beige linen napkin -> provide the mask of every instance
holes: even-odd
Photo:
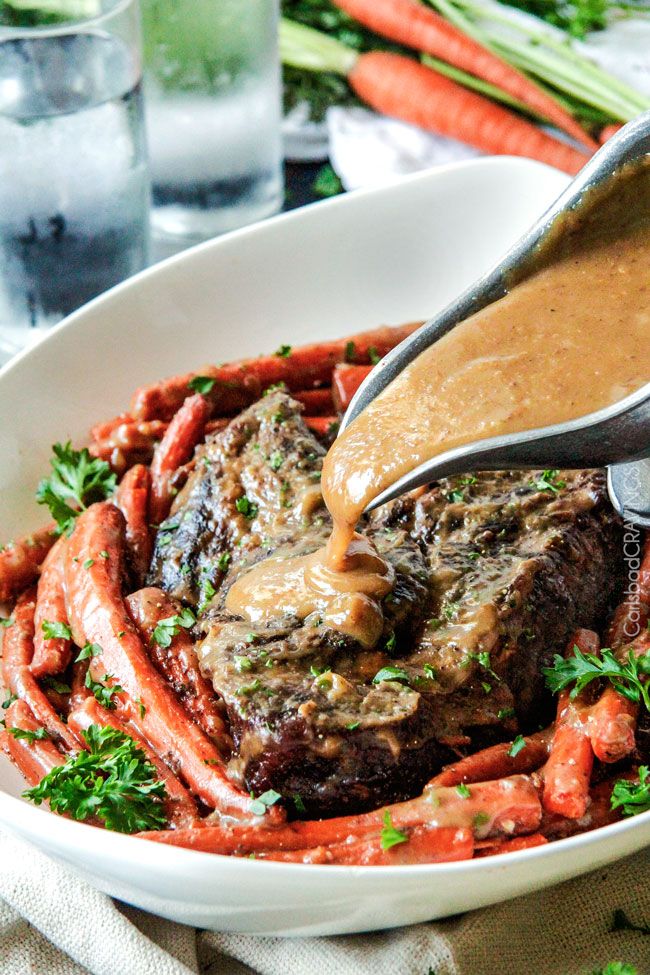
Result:
[[[200,932],[116,903],[21,841],[0,832],[0,975],[252,975],[413,975],[588,975],[614,959],[635,965],[640,975],[650,975],[650,934],[632,930],[611,930],[614,909],[623,910],[634,924],[650,923],[650,852],[638,854],[612,866],[548,890],[450,920],[375,934],[330,938],[286,939]]]

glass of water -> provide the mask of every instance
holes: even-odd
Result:
[[[283,202],[283,186],[280,123],[280,76],[277,34],[279,0],[142,0],[144,33],[146,111],[153,186],[153,228],[156,241],[166,238],[171,248],[175,238],[178,248],[244,225],[276,212]]]
[[[148,258],[149,175],[146,158],[141,87],[140,17],[137,0],[33,0],[27,13],[25,0],[6,1],[0,7],[0,361],[8,358],[78,306],[145,266]]]

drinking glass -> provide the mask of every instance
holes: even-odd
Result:
[[[9,357],[81,304],[147,265],[149,180],[146,158],[141,87],[141,44],[138,0],[47,0],[40,12],[36,0],[29,16],[21,14],[21,4],[2,3],[0,26],[0,361]],[[82,19],[69,18],[73,9]]]
[[[179,247],[237,228],[278,211],[283,199],[280,78],[277,32],[279,0],[143,0],[146,112],[153,185],[153,227],[155,238],[176,239]]]

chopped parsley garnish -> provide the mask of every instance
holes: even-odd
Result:
[[[280,451],[274,451],[270,456],[268,461],[269,465],[273,471],[278,471],[283,464],[284,458]]]
[[[574,683],[570,696],[573,700],[590,682],[601,678],[608,679],[614,688],[625,697],[634,702],[643,701],[646,708],[650,710],[650,698],[647,685],[642,678],[650,673],[650,652],[637,657],[630,648],[626,662],[619,662],[609,649],[603,649],[600,657],[580,651],[578,647],[574,646],[572,655],[565,658],[556,653],[552,667],[543,670],[547,685],[552,692],[556,693]]]
[[[93,558],[89,558],[84,561],[83,566],[84,569],[88,569],[94,565],[95,564],[95,560]]]
[[[470,790],[466,784],[462,783],[456,786],[456,793],[463,798],[470,798],[471,794]]]
[[[388,850],[397,845],[408,841],[408,835],[393,826],[390,812],[386,810],[383,817],[383,826],[380,836],[381,849]]]
[[[248,519],[251,520],[255,518],[258,512],[258,506],[249,499],[245,494],[236,500],[235,505],[237,511],[242,514]]]
[[[525,739],[522,735],[518,735],[514,740],[507,754],[511,757],[515,757],[526,747],[526,743]]]
[[[251,803],[250,808],[254,815],[261,816],[265,814],[268,809],[281,799],[281,795],[273,789],[269,789],[256,798],[253,798]]]
[[[69,440],[66,444],[57,443],[52,446],[54,456],[50,461],[53,473],[39,483],[36,494],[37,503],[46,505],[57,523],[57,533],[69,534],[79,513],[92,503],[106,499],[114,492],[116,484],[116,476],[106,461],[91,457],[86,447],[79,451],[74,450]]]
[[[237,696],[250,696],[256,693],[262,688],[262,684],[258,677],[253,682],[247,685],[241,685],[235,692]]]
[[[12,617],[6,617],[8,618],[4,618],[0,619],[0,626],[4,628],[7,628],[13,625],[13,621]]]
[[[428,663],[425,663],[423,667],[424,672],[425,676],[431,680],[436,680],[438,676],[438,673],[435,667]]]
[[[559,472],[557,469],[548,469],[543,471],[539,478],[530,482],[531,487],[539,491],[547,491],[556,494],[566,486],[566,482],[558,478]]]
[[[233,659],[237,670],[240,673],[251,671],[253,667],[253,664],[249,657],[242,655],[234,655]]]
[[[116,703],[113,699],[116,694],[123,692],[123,688],[118,684],[110,685],[105,682],[112,679],[112,675],[104,674],[103,682],[98,682],[93,679],[89,669],[85,678],[85,687],[91,691],[98,702],[109,710],[115,709]]]
[[[408,684],[410,681],[410,675],[404,670],[394,666],[386,666],[378,671],[371,682],[374,684],[378,684],[384,681],[398,681]]]
[[[6,711],[18,698],[15,694],[11,693],[10,692],[3,702],[2,701],[1,708]]]
[[[392,632],[385,645],[385,649],[389,652],[395,650],[396,641],[396,637],[395,632]]]
[[[101,645],[94,643],[87,643],[80,651],[75,660],[75,662],[80,662],[98,656],[103,652]]]
[[[332,167],[328,162],[320,168],[312,185],[312,189],[315,195],[324,198],[332,197],[339,194],[344,190],[340,179]]]
[[[13,727],[6,730],[16,739],[28,741],[30,744],[38,740],[44,740],[50,737],[46,729],[41,727],[36,730],[29,730],[18,727]]]
[[[204,395],[208,394],[214,387],[216,380],[210,377],[198,375],[192,378],[188,384],[189,388],[195,392]]]
[[[167,797],[164,784],[156,778],[156,771],[143,752],[129,736],[110,727],[91,726],[82,733],[89,750],[83,750],[46,775],[36,787],[26,791],[23,795],[38,805],[46,800],[54,812],[70,815],[79,821],[94,817],[100,819],[108,829],[127,833],[164,828],[168,821],[162,804]]]
[[[152,641],[156,642],[161,648],[168,648],[171,644],[173,637],[179,633],[181,628],[188,629],[192,627],[196,621],[193,611],[186,607],[180,613],[170,617],[162,619],[157,623],[152,635]]]
[[[629,816],[650,810],[650,788],[649,771],[647,766],[640,766],[638,770],[638,781],[632,781],[620,778],[615,784],[611,796],[611,809],[621,808],[624,815]]]
[[[346,724],[346,730],[352,731],[357,729],[360,725],[360,720],[355,720],[357,721],[352,721]]]
[[[377,350],[373,345],[368,348],[368,355],[370,362],[373,366],[378,364],[380,362],[381,358]]]
[[[287,344],[281,344],[277,350],[276,349],[275,355],[278,357],[286,358],[290,356],[292,351],[292,346]]]
[[[204,612],[211,600],[216,595],[216,590],[212,583],[209,579],[203,579],[201,586],[201,601],[197,611],[199,615]]]
[[[485,651],[482,651],[476,654],[470,654],[470,658],[476,660],[482,668],[486,670],[495,680],[500,681],[501,679],[492,668],[491,663],[491,657],[489,652]]]
[[[304,802],[301,796],[295,793],[292,798],[296,811],[300,816],[306,812],[306,807]]]
[[[497,712],[497,716],[499,720],[511,718],[515,716],[515,709],[511,707],[501,709]]]
[[[346,344],[344,354],[344,359],[346,363],[354,363],[356,358],[356,347],[354,341],[348,341]]]
[[[44,620],[42,623],[42,629],[45,639],[72,639],[72,634],[69,625],[63,622],[57,621],[52,621]]]
[[[45,686],[49,688],[58,694],[67,694],[71,693],[71,686],[68,684],[59,680],[55,677],[51,676],[47,676],[42,679]]]

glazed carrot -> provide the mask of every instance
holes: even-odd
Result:
[[[90,430],[90,438],[95,441],[102,440],[107,437],[117,428],[125,424],[133,423],[133,417],[128,413],[122,413],[107,420],[95,424]]]
[[[361,866],[448,862],[469,859],[473,856],[474,844],[472,830],[467,828],[459,829],[451,827],[431,828],[423,824],[405,832],[407,839],[385,850],[382,846],[380,833],[351,843],[346,842],[308,849],[277,852],[263,852],[255,855],[260,859],[289,862],[349,865]]]
[[[192,393],[189,383],[198,376],[204,376],[214,380],[214,387],[205,394],[212,406],[213,415],[222,416],[239,410],[253,402],[270,386],[284,381],[291,391],[330,384],[334,366],[341,362],[369,363],[375,355],[381,357],[423,324],[418,322],[394,327],[385,326],[346,338],[293,348],[286,354],[264,356],[218,367],[209,365],[200,371],[172,377],[136,390],[131,405],[131,413],[138,420],[169,420]]]
[[[322,388],[324,389],[303,390],[292,393],[293,398],[302,404],[304,408],[304,415],[310,417],[328,415],[332,414],[334,407],[331,388]]]
[[[145,754],[148,760],[156,769],[158,778],[164,783],[168,798],[165,805],[171,828],[190,827],[199,820],[199,813],[193,798],[168,767],[151,749],[147,743],[131,724],[123,723],[110,711],[103,707],[91,696],[69,714],[69,726],[80,735],[92,725],[99,725],[103,727],[111,727],[131,737]]]
[[[130,615],[137,627],[159,672],[167,679],[190,716],[216,744],[224,756],[228,756],[232,748],[232,742],[222,715],[214,689],[201,673],[193,643],[187,631],[182,628],[171,639],[170,646],[163,648],[152,637],[159,620],[171,618],[179,612],[181,606],[161,589],[150,587],[138,591],[126,597],[126,604]]]
[[[340,364],[334,370],[332,382],[332,393],[337,412],[344,413],[347,409],[353,397],[364,380],[374,367],[370,366],[359,366],[347,364]]]
[[[510,111],[440,75],[432,69],[408,58],[388,52],[373,51],[360,55],[348,76],[348,81],[357,95],[375,110],[440,134],[458,139],[487,153],[522,156],[540,161],[573,175],[581,169],[588,159],[583,153],[555,139],[531,123]]]
[[[514,742],[504,742],[487,748],[466,757],[448,766],[432,779],[430,784],[436,786],[452,786],[501,778],[508,775],[529,773],[540,768],[548,758],[552,734],[551,728],[524,738],[525,746],[517,751],[514,756],[510,754]]]
[[[621,694],[611,684],[604,691],[592,709],[589,722],[589,732],[594,753],[601,761],[608,763],[619,761],[631,754],[636,746],[635,731],[639,708],[638,704]],[[631,651],[638,657],[650,651],[650,632],[646,628],[628,647],[620,648],[620,653],[627,657]]]
[[[35,630],[34,639],[34,653],[31,665],[31,672],[37,677],[61,674],[69,665],[72,651],[70,639],[63,637],[46,637],[43,624],[52,623],[67,624],[63,574],[63,551],[66,543],[64,538],[60,538],[48,554],[44,562],[37,588],[37,596],[34,621]]]
[[[433,828],[471,829],[479,841],[489,837],[507,837],[539,831],[542,813],[536,786],[528,776],[513,776],[494,782],[477,783],[469,788],[469,795],[459,793],[456,788],[426,788],[422,795],[412,800],[387,806],[369,813],[317,821],[294,822],[271,828],[265,823],[257,825],[212,823],[207,828],[139,834],[156,841],[219,854],[246,854],[272,850],[302,850],[355,842],[371,835],[378,835],[385,824],[385,814],[389,812],[391,825],[401,831],[424,825]]]
[[[174,768],[193,792],[212,808],[235,815],[250,814],[250,798],[227,779],[221,756],[215,746],[189,718],[173,692],[155,668],[128,613],[121,591],[125,550],[125,525],[122,513],[108,501],[93,505],[80,515],[67,545],[65,567],[67,611],[75,640],[80,646],[89,643],[101,646],[101,653],[91,659],[89,668],[94,680],[101,682],[108,673],[126,692],[115,696],[119,716],[133,724],[158,755]],[[272,812],[277,819],[282,814],[277,806]],[[103,550],[109,558],[98,556]]]
[[[126,526],[126,539],[135,576],[140,585],[144,580],[150,565],[153,543],[148,519],[151,485],[151,476],[148,468],[138,463],[127,472],[118,487],[116,501],[125,518]]]
[[[34,619],[36,599],[36,591],[32,589],[22,594],[17,601],[13,614],[13,622],[5,631],[3,643],[3,653],[2,668],[4,683],[11,693],[24,700],[28,705],[38,723],[45,727],[55,742],[61,742],[67,749],[78,750],[79,742],[63,722],[56,712],[32,673],[30,668],[34,651]]]
[[[589,734],[589,707],[580,696],[572,700],[568,689],[558,694],[556,721],[549,757],[543,772],[544,783],[542,798],[543,808],[548,812],[555,813],[573,819],[579,819],[585,814],[589,800],[589,787],[594,757]],[[566,654],[571,655],[576,646],[584,654],[597,654],[600,648],[600,642],[596,632],[580,629],[574,633],[568,643]]]
[[[618,821],[622,818],[620,810],[611,810],[611,793],[616,780],[612,779],[601,782],[591,788],[589,805],[583,817],[579,819],[572,819],[555,814],[544,813],[539,830],[547,839],[552,840],[558,839],[599,828],[610,823]]]
[[[623,127],[623,123],[613,123],[603,127],[599,134],[598,139],[599,143],[602,145],[606,142]]]
[[[205,398],[201,394],[196,394],[185,401],[172,420],[161,441],[155,449],[151,467],[150,520],[155,524],[159,524],[167,516],[171,502],[169,487],[169,476],[181,465],[189,460],[197,444],[203,439],[210,408]]]
[[[305,423],[310,430],[319,437],[326,437],[333,436],[338,429],[339,423],[339,416],[319,416],[317,417],[305,417]]]
[[[441,59],[452,65],[496,86],[524,104],[593,151],[597,148],[597,144],[567,110],[526,76],[450,23],[439,14],[416,0],[334,0],[335,4],[369,29],[395,42]]]
[[[550,841],[541,833],[535,833],[525,836],[519,836],[512,839],[496,842],[491,841],[475,850],[474,857],[487,857],[509,852],[515,852],[540,846],[545,845]]]
[[[207,422],[205,430],[206,435],[220,432],[228,426],[229,420],[225,418],[218,418],[216,419],[212,419]]]
[[[5,751],[17,766],[30,785],[35,785],[54,768],[64,764],[65,758],[50,739],[32,740],[15,738],[8,730],[0,736],[0,743]],[[7,710],[5,720],[7,729],[15,728],[35,732],[41,728],[29,707],[24,701],[16,701]]]
[[[0,603],[12,600],[38,577],[41,564],[57,539],[56,527],[53,523],[17,541],[12,541],[0,547]]]
[[[650,534],[645,540],[634,591],[629,593],[616,609],[609,624],[605,636],[605,645],[613,650],[626,646],[636,639],[646,630],[650,616]]]

